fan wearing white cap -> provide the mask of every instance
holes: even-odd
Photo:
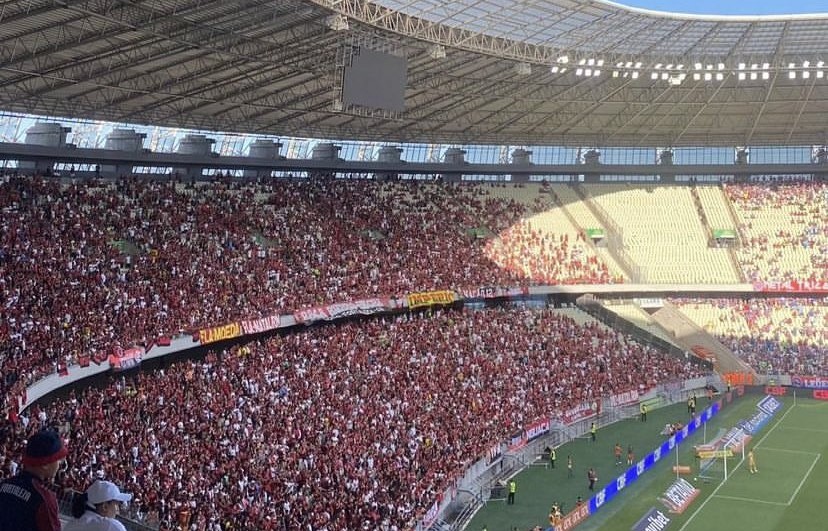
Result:
[[[126,531],[124,525],[115,518],[119,511],[120,503],[129,502],[132,498],[131,494],[121,492],[119,488],[113,482],[97,480],[87,488],[83,494],[76,494],[73,500],[72,513],[75,518],[63,527],[63,531]]]

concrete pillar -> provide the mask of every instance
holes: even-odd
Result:
[[[198,156],[206,158],[213,155],[212,147],[216,140],[201,134],[187,134],[179,143],[177,154]],[[192,166],[184,168],[176,168],[176,172],[190,179],[201,179],[203,176],[203,166]]]
[[[525,168],[531,166],[531,158],[532,152],[521,148],[516,148],[512,153],[512,160],[511,165]],[[511,176],[512,182],[524,182],[528,181],[529,176],[525,174],[517,175],[514,174]]]
[[[378,152],[377,161],[385,163],[399,163],[402,161],[401,156],[403,149],[396,146],[381,146]],[[398,179],[398,173],[394,172],[380,172],[375,175],[379,179],[385,180]]]
[[[143,144],[146,137],[146,133],[137,133],[134,129],[124,128],[115,128],[108,136],[105,142],[104,148],[132,154],[143,152]],[[117,177],[131,175],[133,171],[133,164],[128,163],[113,165],[106,165],[102,166],[101,171],[102,175]]]
[[[249,145],[248,157],[273,161],[279,159],[279,155],[282,144],[274,141],[263,139],[258,139]],[[245,179],[253,179],[266,178],[271,175],[271,169],[250,169],[244,170],[243,175]]]
[[[444,158],[444,163],[448,165],[461,165],[465,164],[465,157],[466,151],[460,148],[449,148],[445,151]],[[459,173],[453,172],[443,173],[443,179],[447,181],[460,181],[463,176]]]
[[[600,164],[600,151],[593,149],[589,149],[584,155],[584,164],[589,165],[596,165]]]
[[[26,135],[25,144],[32,145],[59,148],[65,147],[67,134],[71,132],[71,128],[62,126],[61,124],[53,122],[37,122],[27,130]],[[19,166],[21,170],[43,173],[51,172],[54,167],[56,161],[53,159],[42,159],[35,161],[20,161]]]
[[[312,155],[312,160],[338,160],[341,146],[330,143],[319,143],[314,147]]]

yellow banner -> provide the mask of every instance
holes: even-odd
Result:
[[[238,337],[241,335],[241,328],[240,323],[236,322],[224,325],[200,330],[199,333],[199,340],[202,345],[210,343]]]
[[[729,457],[733,457],[733,451],[729,450],[701,450],[697,451],[697,457],[704,459],[716,458]]]
[[[453,303],[455,300],[455,292],[447,290],[443,290],[441,291],[437,291],[413,293],[407,295],[407,301],[409,309],[412,309],[434,305],[444,305]]]

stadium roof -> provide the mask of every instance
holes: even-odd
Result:
[[[828,14],[736,17],[659,13],[596,0],[380,0],[379,4],[355,0],[9,0],[0,9],[0,109],[34,114],[225,131],[342,139],[469,144],[612,146],[799,145],[828,144]],[[342,68],[357,46],[407,57],[407,72],[404,112],[381,111],[341,104]]]

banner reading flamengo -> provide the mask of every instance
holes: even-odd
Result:
[[[411,293],[406,296],[407,302],[409,309],[424,307],[435,305],[446,305],[451,304],[456,300],[455,293],[449,290],[442,290],[440,291],[436,291]]]

